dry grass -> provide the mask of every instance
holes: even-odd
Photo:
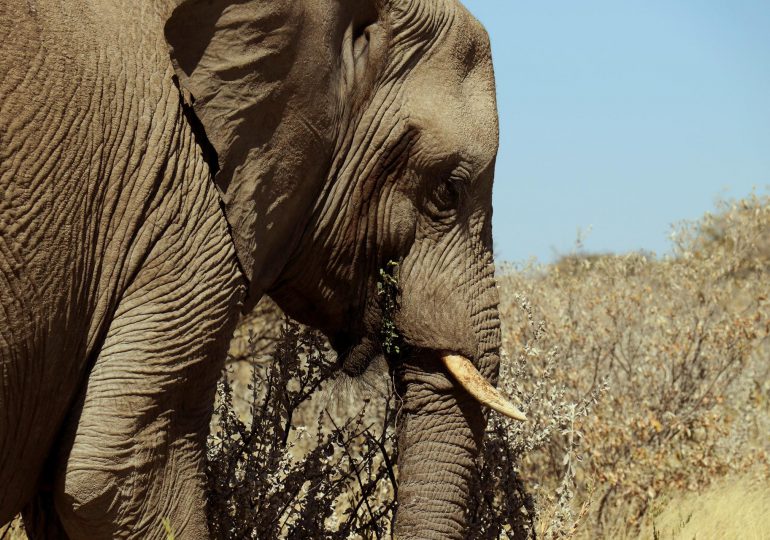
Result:
[[[750,477],[735,477],[718,483],[701,493],[681,493],[668,498],[654,509],[642,528],[639,538],[653,540],[765,540],[770,537],[770,485]]]

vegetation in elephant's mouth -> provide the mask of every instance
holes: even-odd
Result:
[[[388,357],[395,358],[401,354],[403,347],[402,339],[394,322],[396,313],[398,309],[399,286],[398,281],[399,263],[395,261],[389,261],[385,268],[379,269],[379,279],[376,286],[376,291],[382,315],[382,322],[380,336],[382,350]]]

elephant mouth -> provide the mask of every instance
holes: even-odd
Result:
[[[525,421],[526,417],[518,408],[507,400],[498,389],[493,386],[486,378],[482,376],[472,362],[466,357],[446,351],[437,351],[444,369],[451,375],[452,379],[480,404],[496,411],[512,419]],[[339,334],[330,340],[338,356],[338,362],[343,372],[349,376],[356,377],[363,375],[376,357],[383,354],[381,346],[374,340],[366,336],[357,338],[347,334]]]
[[[337,354],[338,363],[345,374],[352,377],[359,377],[365,373],[374,359],[382,353],[381,347],[376,341],[367,336],[359,336],[347,333],[342,333],[334,336],[330,339],[330,343]]]

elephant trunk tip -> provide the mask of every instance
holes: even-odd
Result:
[[[486,378],[482,376],[470,360],[466,357],[448,352],[443,352],[441,356],[444,366],[453,377],[470,395],[480,403],[512,419],[520,421],[527,421],[526,416],[519,409],[503,396],[501,392],[490,383]]]

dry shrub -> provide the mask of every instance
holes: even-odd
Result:
[[[515,479],[511,471],[516,470],[516,485],[527,486],[520,491],[527,494],[518,505],[518,512],[527,516],[524,528],[502,528],[506,534],[489,538],[538,538],[553,539],[573,536],[586,516],[587,504],[575,507],[577,465],[581,458],[581,444],[584,436],[580,429],[580,420],[588,415],[607,388],[602,380],[587,394],[574,398],[562,375],[563,353],[554,345],[548,343],[549,330],[544,320],[534,317],[534,308],[524,296],[514,292],[511,306],[521,318],[528,335],[528,341],[515,349],[519,352],[515,360],[503,353],[498,387],[513,399],[522,402],[527,413],[528,422],[520,423],[495,415],[491,416],[484,447],[482,479],[490,467],[495,465],[497,456],[489,454],[492,449],[503,445],[506,453],[513,456],[507,463],[508,469],[494,468],[495,486],[498,482],[509,483]],[[519,469],[528,462],[528,456],[548,454],[555,460],[547,478],[523,478]],[[499,504],[488,509],[488,516],[493,523],[508,515],[506,507]]]
[[[275,352],[285,318],[279,307],[268,297],[264,297],[251,312],[242,315],[230,343],[229,352],[229,363],[245,362],[247,364],[252,364],[260,362],[267,362]]]
[[[721,204],[719,213],[675,229],[675,256],[659,259],[643,254],[593,256],[573,255],[545,268],[509,269],[501,280],[505,348],[528,351],[531,374],[520,385],[537,388],[537,371],[551,375],[566,393],[558,399],[566,402],[592,401],[606,385],[607,391],[594,408],[576,416],[575,427],[554,437],[540,449],[525,455],[521,466],[538,499],[542,528],[552,525],[544,517],[574,510],[579,504],[591,503],[582,509],[587,520],[577,533],[589,537],[615,537],[625,530],[632,535],[660,495],[680,490],[699,491],[716,479],[750,470],[766,476],[770,447],[768,337],[770,330],[768,272],[770,265],[770,200],[755,195],[745,200]],[[563,497],[563,479],[574,477],[574,500]],[[548,403],[547,399],[529,403],[530,414]],[[524,298],[536,300],[536,308],[531,308]],[[570,534],[562,527],[558,534]]]
[[[325,407],[316,418],[315,436],[296,419],[301,408],[306,408],[324,383],[332,383],[336,367],[327,356],[328,346],[320,335],[288,320],[280,331],[274,352],[267,362],[253,364],[248,382],[236,398],[247,404],[247,411],[237,412],[230,377],[223,377],[218,390],[216,411],[209,443],[207,476],[210,490],[209,521],[213,537],[222,539],[335,538],[386,538],[394,505],[391,492],[396,478],[388,458],[394,447],[393,430],[386,429],[393,421],[392,400],[387,400],[374,422],[365,402],[341,424]],[[251,357],[257,354],[257,337],[249,339]]]
[[[397,456],[393,426],[399,400],[388,381],[388,371],[380,362],[360,379],[346,379],[331,362],[327,343],[314,331],[287,320],[277,341],[274,353],[251,364],[234,363],[220,382],[209,448],[210,525],[214,537],[223,539],[334,538],[389,538],[397,488]],[[472,506],[470,537],[481,539],[534,537],[535,508],[515,470],[522,451],[542,443],[542,435],[535,441],[527,439],[519,426],[498,418],[491,420]]]

